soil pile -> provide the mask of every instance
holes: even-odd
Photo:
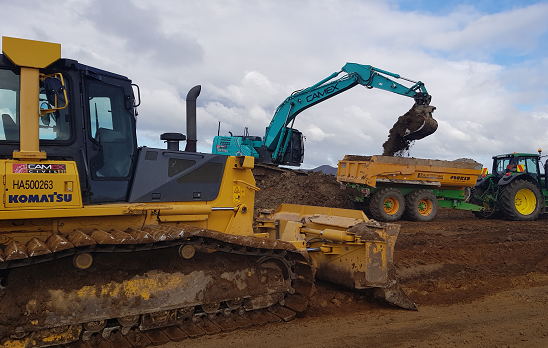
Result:
[[[383,145],[383,156],[404,156],[409,150],[415,140],[421,139],[435,132],[437,128],[437,123],[432,117],[432,113],[436,108],[432,106],[414,104],[411,109],[399,118],[390,130],[388,139]]]
[[[354,202],[349,199],[350,190],[343,190],[337,181],[335,176],[318,172],[299,173],[289,170],[285,171],[271,170],[265,170],[262,168],[255,168],[254,173],[256,184],[261,190],[255,193],[255,211],[262,209],[276,209],[280,204],[285,203],[351,209],[356,209]]]

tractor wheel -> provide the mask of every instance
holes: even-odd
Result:
[[[422,222],[428,222],[434,219],[437,213],[438,207],[438,201],[435,195],[431,191],[425,190],[417,190],[408,194],[405,199],[406,206],[405,211],[407,217],[412,220]]]
[[[401,192],[395,189],[390,188],[386,188],[377,191],[373,194],[370,200],[369,206],[372,217],[377,221],[392,222],[399,220],[402,216],[404,212],[405,206],[404,198]]]
[[[537,186],[530,181],[517,179],[506,185],[502,190],[500,197],[501,210],[509,220],[533,221],[537,219],[541,211],[543,198]]]

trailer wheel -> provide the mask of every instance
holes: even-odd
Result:
[[[405,207],[405,201],[403,196],[400,191],[390,188],[386,188],[377,191],[373,194],[370,200],[369,206],[372,217],[377,221],[392,222],[399,220],[403,215]]]
[[[512,220],[531,221],[537,219],[541,211],[543,198],[537,186],[533,183],[529,181],[516,179],[505,186],[502,190],[500,197],[501,210],[508,219]]]
[[[405,199],[406,205],[405,211],[407,216],[412,220],[422,222],[428,222],[434,219],[437,213],[438,209],[438,201],[435,195],[431,191],[427,190],[417,190],[408,194]]]

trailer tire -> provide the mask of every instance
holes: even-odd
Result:
[[[375,220],[385,222],[395,222],[401,218],[405,209],[405,202],[403,194],[398,190],[391,188],[385,188],[374,192],[370,200],[369,207],[372,216]]]
[[[427,190],[417,190],[406,195],[405,200],[406,207],[405,209],[407,217],[412,220],[422,222],[428,222],[434,219],[437,213],[439,207],[437,198],[431,191]]]
[[[507,219],[519,221],[532,221],[537,219],[541,211],[544,198],[536,185],[528,180],[524,180],[516,179],[505,186],[501,191],[500,199],[501,209]]]

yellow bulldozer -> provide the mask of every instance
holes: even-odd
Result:
[[[115,332],[125,342],[116,346],[142,346],[164,337],[171,339],[249,326],[255,321],[290,320],[299,312],[304,312],[318,278],[358,290],[372,289],[376,296],[403,308],[416,309],[397,283],[392,257],[399,226],[372,221],[359,211],[282,204],[276,211],[263,211],[256,220],[257,228],[253,229],[254,193],[257,189],[251,170],[255,164],[252,157],[230,157],[196,152],[195,103],[201,88],[193,88],[187,97],[187,138],[181,133],[164,133],[160,137],[168,143],[166,149],[138,147],[136,137],[136,109],[140,101],[138,88],[126,77],[61,58],[60,44],[3,37],[0,59],[0,170],[3,201],[0,207],[0,348],[43,347],[105,339]],[[187,140],[185,151],[179,151],[179,141]]]

